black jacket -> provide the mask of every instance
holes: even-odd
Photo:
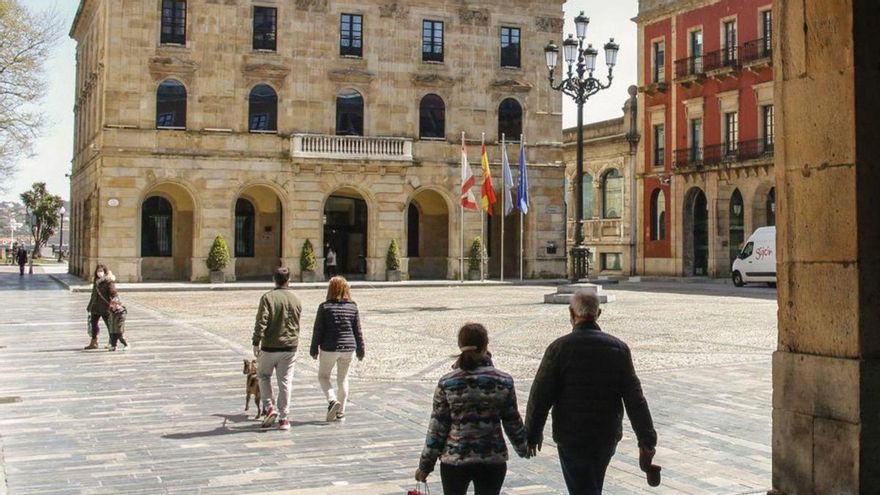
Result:
[[[310,351],[310,355],[318,356],[318,349],[329,352],[347,352],[356,351],[359,358],[364,356],[364,343],[357,304],[352,301],[344,301],[332,300],[322,303],[318,308],[315,322]]]
[[[570,447],[615,444],[622,438],[622,421],[624,405],[641,447],[654,448],[657,438],[649,409],[633,365],[629,348],[624,342],[604,332],[593,322],[584,322],[574,328],[571,334],[559,338],[547,348],[532,387],[527,409],[526,426],[531,444],[541,443],[548,413],[552,407],[553,427],[553,439],[559,445]]]

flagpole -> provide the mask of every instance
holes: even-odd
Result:
[[[481,226],[482,248],[480,252],[480,280],[485,281],[484,264],[485,262],[484,257],[484,253],[486,249],[485,222],[485,211],[482,206],[482,199],[481,201],[480,212]],[[484,146],[485,144],[485,132],[483,132],[481,139],[481,145]],[[485,177],[483,177],[483,181],[485,182]]]
[[[501,139],[502,173],[502,201],[501,234],[500,261],[500,281],[504,282],[504,268],[505,260],[504,253],[505,227],[506,205],[506,188],[507,188],[505,172],[504,172],[505,140],[505,134],[502,133]]]
[[[522,206],[520,206],[520,224],[519,247],[520,256],[519,257],[519,267],[520,281],[524,281],[524,251],[523,244],[524,230],[524,218]],[[522,148],[524,148],[524,138],[521,133],[520,138],[521,153],[523,153]],[[523,183],[523,178],[520,176],[520,183]],[[525,173],[525,167],[522,168],[522,173]],[[518,198],[518,202],[522,200]]]
[[[460,281],[463,283],[465,279],[464,274],[464,199],[461,198],[462,194],[460,192],[460,200],[459,202],[460,210]],[[465,150],[465,132],[462,130],[462,150]],[[462,179],[461,189],[463,190],[464,186],[464,180]],[[463,168],[463,163],[459,166]]]

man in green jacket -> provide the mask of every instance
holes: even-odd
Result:
[[[270,428],[278,418],[280,430],[286,431],[290,429],[289,412],[290,388],[294,370],[295,357],[298,344],[300,329],[301,302],[289,287],[290,272],[285,266],[277,269],[274,275],[275,288],[262,296],[257,314],[254,332],[252,340],[254,354],[257,359],[257,372],[265,416],[261,427]],[[271,379],[274,371],[277,375],[279,393],[277,397],[277,410],[273,402],[273,393]]]

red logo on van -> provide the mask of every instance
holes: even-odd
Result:
[[[762,259],[771,257],[773,253],[771,249],[768,247],[761,247],[755,250],[757,260],[762,260]]]

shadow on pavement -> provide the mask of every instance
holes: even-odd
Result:
[[[211,437],[247,433],[263,433],[277,430],[277,425],[267,429],[261,429],[259,420],[254,420],[245,414],[230,415],[218,414],[214,414],[215,417],[223,418],[223,424],[215,429],[200,432],[182,433],[178,433],[162,435],[162,438],[172,440],[187,440],[199,438]],[[306,426],[319,426],[323,427],[329,424],[322,421],[291,421],[291,428]],[[252,423],[243,427],[227,427],[228,421],[235,424],[244,423]]]

